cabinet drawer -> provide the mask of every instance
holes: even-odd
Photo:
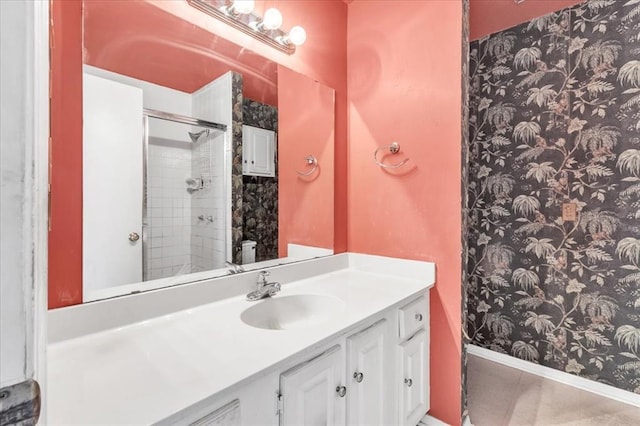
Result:
[[[401,339],[405,339],[413,335],[416,331],[424,326],[428,323],[428,302],[426,297],[422,296],[399,309],[399,336]]]

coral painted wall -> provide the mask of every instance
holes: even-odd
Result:
[[[288,124],[279,129],[278,140],[278,160],[279,224],[278,228],[279,242],[278,247],[280,257],[287,256],[287,244],[291,243],[333,249],[334,216],[334,201],[326,195],[334,192],[334,91],[330,88],[284,67],[278,67],[278,80],[279,120]],[[304,161],[308,155],[314,155],[318,161],[318,170],[306,177],[298,176],[296,170],[305,171],[309,170]],[[300,93],[310,94],[301,98]]]
[[[185,20],[178,19],[173,15],[147,2],[124,2],[114,9],[112,1],[100,1],[92,0],[84,3],[83,23],[84,63],[90,65],[187,93],[192,93],[230,70],[243,75],[243,96],[270,105],[277,105],[277,64],[221,37],[212,40],[211,33]],[[179,34],[179,43],[175,40]]]
[[[49,307],[54,308],[82,302],[82,101],[82,0],[52,0],[52,19],[54,47],[52,51],[52,178],[52,217],[49,244]],[[189,20],[196,25],[213,32],[296,71],[309,76],[336,90],[336,122],[334,172],[336,182],[343,182],[334,189],[334,250],[339,253],[347,249],[347,200],[346,184],[347,174],[347,109],[346,72],[347,4],[337,1],[310,0],[303,2],[275,0],[268,4],[279,8],[284,17],[284,28],[299,24],[307,30],[307,41],[292,57],[277,51],[179,1],[147,1],[153,6]],[[110,1],[110,8],[116,8],[123,3]],[[258,8],[264,9],[264,2],[258,2]],[[152,46],[158,46],[156,39]]]
[[[462,1],[355,1],[349,5],[348,34],[349,140],[349,251],[431,261],[437,264],[436,288],[431,292],[431,415],[453,425],[461,424],[461,164]],[[409,163],[395,170],[383,170],[374,163],[372,157],[375,149],[397,140],[401,146],[401,154],[385,156],[384,161],[390,163],[409,156]]]
[[[580,3],[585,0],[527,0],[522,3],[518,4],[511,0],[470,0],[470,39],[475,40],[485,36],[511,27],[537,17]]]
[[[48,261],[48,272],[49,286],[48,297],[49,309],[83,302],[82,301],[82,105],[82,0],[69,0],[67,1],[52,1],[51,6],[52,31],[51,54],[51,115],[50,119],[51,133],[50,167],[51,203]]]

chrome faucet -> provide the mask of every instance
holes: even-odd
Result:
[[[260,300],[264,298],[273,296],[281,290],[281,284],[277,282],[268,282],[268,278],[271,272],[265,271],[261,271],[258,276],[257,289],[247,294],[246,299],[249,301],[255,301]]]
[[[238,265],[228,261],[225,261],[225,265],[228,266],[229,266],[228,273],[229,274],[235,274],[243,272],[245,272],[244,268],[240,265]]]

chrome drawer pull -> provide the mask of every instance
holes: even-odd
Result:
[[[341,397],[345,397],[347,391],[345,386],[337,386],[336,389],[337,394]]]
[[[356,381],[356,382],[361,383],[363,380],[364,376],[362,372],[354,372],[353,377]]]

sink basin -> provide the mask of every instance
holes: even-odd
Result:
[[[277,296],[266,299],[244,310],[241,314],[241,320],[246,324],[256,328],[276,330],[283,330],[296,329],[325,322],[345,309],[345,305],[343,301],[335,297],[322,295],[292,295],[290,296]]]

